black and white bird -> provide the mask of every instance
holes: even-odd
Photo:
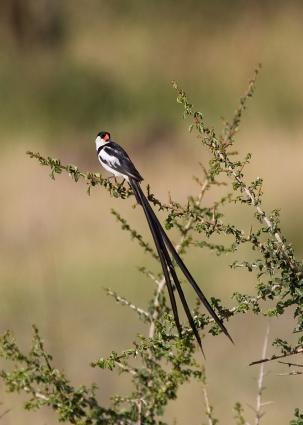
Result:
[[[190,325],[201,350],[203,354],[201,339],[186,300],[173,263],[172,258],[173,258],[205,307],[209,313],[225,335],[233,342],[233,341],[222,321],[215,312],[175,249],[155,214],[148,200],[140,187],[140,183],[143,179],[126,152],[120,145],[112,140],[109,132],[105,131],[100,131],[95,140],[97,153],[99,161],[104,168],[115,176],[124,178],[128,183],[132,189],[138,203],[143,208],[158,254],[167,286],[176,326],[180,336],[182,332],[182,329],[179,318],[172,280],[178,293]]]

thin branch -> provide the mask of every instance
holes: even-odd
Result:
[[[144,266],[140,266],[139,268],[138,266],[138,270],[142,273],[149,278],[158,286],[160,283],[159,279],[154,275],[154,273],[149,270]]]
[[[292,258],[288,255],[286,246],[283,241],[283,237],[281,236],[280,232],[276,231],[273,233],[273,229],[274,227],[272,222],[263,209],[258,205],[258,201],[253,193],[239,175],[235,172],[233,168],[229,165],[227,168],[234,177],[238,184],[239,183],[251,202],[251,205],[255,207],[259,215],[262,219],[266,225],[268,229],[272,232],[276,240],[280,246],[283,253],[284,257],[293,271],[297,272],[299,271],[297,267]],[[225,160],[226,158],[221,152],[219,155],[222,160]]]
[[[145,400],[141,398],[142,399],[138,399],[136,402],[137,407],[138,411],[138,418],[136,423],[137,425],[141,425],[143,424],[142,419],[142,404],[145,404]]]
[[[114,184],[107,178],[102,177],[101,173],[93,173],[91,172],[85,173],[79,170],[77,166],[71,164],[63,165],[59,159],[49,157],[45,158],[38,152],[27,151],[26,153],[30,158],[34,158],[38,160],[41,165],[51,167],[50,178],[55,179],[55,174],[60,174],[63,172],[67,172],[72,179],[77,182],[81,179],[85,180],[88,186],[87,192],[90,194],[90,188],[99,185],[104,187],[111,195],[115,197],[119,197],[123,199],[127,198],[133,194],[131,189],[126,187],[121,184]]]
[[[0,414],[0,419],[1,419],[8,414],[11,410],[12,409],[6,409],[5,411]]]
[[[249,300],[242,300],[241,303],[242,307],[244,305],[254,304],[257,303],[264,298],[262,294],[255,297],[250,297]],[[226,310],[226,311],[230,317],[231,316],[237,311],[238,307],[239,306],[235,306],[231,308]],[[281,287],[281,285],[276,284],[278,285],[273,285],[272,288],[273,291]],[[209,323],[215,322],[213,318],[209,318]],[[256,362],[254,362],[248,365],[250,365],[260,363],[262,362],[260,361]]]
[[[132,374],[133,376],[137,375],[137,373],[136,369],[134,369],[120,362],[116,361],[115,362],[116,366],[118,367],[125,372]]]
[[[255,421],[255,425],[259,425],[262,417],[264,414],[261,409],[264,404],[262,404],[262,395],[264,388],[263,384],[264,374],[264,363],[261,363],[258,381],[258,389],[256,403],[255,414],[256,412]],[[268,341],[269,337],[270,327],[268,323],[267,327],[263,345],[262,352],[262,358],[265,358],[267,353]]]
[[[208,419],[208,425],[215,425],[219,422],[218,421],[213,415],[213,408],[210,403],[209,400],[207,388],[207,382],[206,371],[205,367],[202,367],[202,390],[204,401],[205,409],[206,407],[205,413]]]
[[[157,286],[157,290],[154,298],[153,305],[154,311],[152,317],[150,326],[149,331],[149,338],[153,338],[154,337],[155,329],[155,324],[159,316],[159,311],[160,300],[160,296],[165,286],[165,280],[164,275],[159,282]]]
[[[269,358],[265,358],[255,361],[252,362],[248,365],[250,366],[263,363],[268,362],[282,358],[298,354],[302,354],[303,352],[303,347],[299,347],[295,349],[287,353],[286,353],[279,355],[273,355],[273,356]]]
[[[138,307],[129,301],[125,298],[120,296],[114,291],[108,288],[104,288],[107,294],[108,295],[112,296],[116,301],[122,305],[125,305],[129,307],[136,312],[141,316],[142,316],[149,321],[151,320],[149,313],[148,313],[144,310],[142,308]]]
[[[111,213],[114,215],[121,225],[122,230],[125,230],[129,232],[132,239],[136,239],[139,244],[145,251],[146,252],[150,253],[153,258],[157,260],[158,260],[158,256],[155,252],[153,248],[150,246],[148,242],[144,241],[143,236],[130,226],[126,220],[115,210],[111,208]]]
[[[212,409],[209,402],[208,394],[206,386],[204,385],[202,389],[204,400],[206,411],[206,415],[208,419],[208,424],[210,425],[214,425],[214,422],[212,416]]]
[[[299,367],[303,367],[303,364],[294,363],[281,361],[278,361],[278,363],[288,365],[286,366],[292,367],[290,366]]]
[[[237,425],[252,425],[248,422],[247,422],[243,415],[244,411],[243,407],[242,406],[239,402],[237,402],[234,407],[234,414],[235,412],[234,418],[237,422],[236,421]]]
[[[33,389],[29,387],[24,387],[24,391],[28,393],[31,393],[35,398],[48,402],[50,398],[42,393],[38,392]],[[59,404],[58,405],[59,407]]]
[[[303,372],[294,370],[289,372],[283,373],[279,373],[278,376],[284,376],[299,375],[303,374]],[[291,366],[302,368],[303,366],[303,364],[294,363],[290,362],[278,361],[278,363],[286,365],[290,367],[293,367]]]
[[[247,102],[249,98],[251,98],[253,94],[255,89],[256,81],[258,75],[261,69],[261,64],[259,64],[255,70],[254,75],[250,82],[247,90],[240,100],[240,104],[234,114],[233,118],[230,122],[226,122],[222,137],[222,143],[226,146],[231,145],[234,137],[238,130],[241,119],[244,112],[247,106]]]

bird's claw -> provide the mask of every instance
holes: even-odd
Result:
[[[113,176],[110,176],[106,179],[110,182],[113,178],[116,185],[117,183],[117,181],[116,176],[112,175]]]
[[[125,181],[124,177],[121,183],[119,183],[116,177],[117,176],[111,175],[113,176],[109,176],[107,179],[110,183],[112,179],[113,181],[114,179],[114,183],[119,187],[117,188],[120,188],[124,186]]]

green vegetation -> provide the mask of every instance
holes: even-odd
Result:
[[[260,366],[247,367],[249,363],[259,359],[266,326],[270,323],[267,356],[280,355],[281,349],[296,350],[301,333],[292,331],[300,323],[300,313],[294,322],[295,305],[287,307],[295,298],[299,302],[301,296],[297,287],[275,289],[272,301],[269,280],[284,280],[283,260],[278,249],[273,264],[267,264],[252,240],[244,242],[237,229],[258,237],[268,251],[267,233],[261,232],[252,207],[231,200],[236,196],[228,176],[221,175],[205,194],[199,208],[193,206],[205,177],[203,170],[211,158],[209,149],[202,149],[196,131],[189,134],[180,117],[180,109],[170,85],[172,78],[183,83],[189,100],[203,111],[203,122],[220,137],[222,128],[247,84],[247,77],[259,61],[263,64],[257,90],[233,148],[241,153],[229,159],[244,161],[246,152],[253,152],[253,159],[244,168],[245,182],[262,183],[262,208],[270,218],[273,207],[281,208],[279,227],[283,236],[293,244],[297,259],[303,258],[302,217],[302,146],[303,60],[299,46],[303,36],[302,3],[265,0],[261,2],[191,0],[184,2],[135,0],[91,1],[87,3],[77,0],[2,0],[0,19],[0,134],[1,140],[0,303],[1,335],[9,328],[21,353],[29,353],[32,324],[37,324],[45,342],[45,351],[53,355],[51,366],[65,376],[72,388],[85,386],[90,396],[91,382],[96,382],[95,398],[101,407],[110,408],[112,394],[129,396],[134,389],[130,376],[90,367],[91,361],[125,351],[137,334],[147,336],[149,325],[134,313],[138,305],[147,314],[155,287],[152,277],[158,278],[158,265],[153,257],[153,244],[149,237],[141,208],[133,208],[134,199],[126,186],[119,188],[100,176],[94,150],[96,132],[105,129],[128,151],[142,175],[149,197],[176,246],[181,241],[178,225],[183,217],[205,218],[207,224],[196,222],[192,238],[181,244],[180,250],[191,270],[208,297],[227,316],[240,304],[246,312],[229,318],[227,326],[236,342],[235,348],[220,335],[214,339],[209,333],[211,323],[201,330],[207,362],[207,394],[216,418],[227,424],[255,422],[255,411],[245,407],[254,403]],[[295,406],[301,407],[300,368],[278,362],[286,360],[299,364],[302,353],[292,358],[264,363],[265,398],[276,403],[265,406],[261,424],[285,425],[293,415]],[[203,396],[200,380],[180,385],[177,398],[166,405],[162,421],[169,423],[201,424]],[[48,408],[24,412],[22,403],[28,395],[7,393],[3,384],[0,393],[0,418],[6,424],[56,425],[59,414]],[[53,157],[60,158],[60,165],[77,164],[68,168],[73,179],[67,178],[65,168],[59,176],[54,170],[60,168],[57,159],[53,167],[40,167],[24,153],[29,150],[41,153],[50,166]],[[184,284],[184,290],[191,306],[195,306],[194,293]],[[222,227],[212,225],[214,215],[222,213]],[[266,273],[260,277],[260,294],[255,286],[262,266]],[[10,370],[9,362],[1,361],[1,369]],[[273,267],[274,276],[267,276],[267,265]],[[130,361],[133,367],[140,367],[138,358]],[[254,314],[254,308],[273,315]],[[126,200],[109,195],[124,193]],[[169,325],[169,310],[162,323]],[[120,303],[111,302],[104,290]],[[300,422],[301,408],[293,419]],[[57,180],[49,180],[47,168]],[[159,203],[170,208],[158,211]],[[276,338],[280,347],[270,346]],[[231,409],[237,399],[240,404]]]
[[[174,83],[177,94],[177,102],[183,106],[183,116],[190,121],[189,132],[196,132],[202,148],[209,151],[210,157],[208,170],[203,168],[203,174],[194,178],[200,190],[198,196],[189,195],[185,206],[172,200],[167,204],[156,198],[148,186],[148,199],[159,209],[165,212],[167,229],[174,228],[179,232],[179,240],[176,249],[183,254],[190,248],[206,248],[216,252],[220,256],[234,251],[240,256],[242,245],[248,245],[253,257],[235,261],[232,265],[232,269],[243,268],[253,273],[256,281],[254,295],[238,292],[233,294],[234,307],[226,308],[218,298],[211,298],[212,303],[222,318],[226,319],[251,312],[272,317],[283,316],[293,306],[294,332],[301,332],[303,328],[302,316],[303,300],[303,264],[295,258],[293,248],[281,232],[278,209],[268,213],[263,208],[263,181],[260,177],[250,182],[246,180],[245,171],[252,155],[248,154],[242,159],[234,150],[235,139],[248,99],[253,95],[258,68],[230,123],[225,122],[221,136],[208,126],[202,113],[194,109],[183,90]],[[205,404],[205,415],[210,425],[220,423],[214,416],[214,408],[209,404],[206,376],[202,358],[195,359],[195,344],[191,329],[184,326],[182,337],[176,335],[173,317],[166,303],[164,277],[156,275],[144,266],[139,269],[155,283],[154,293],[147,310],[135,305],[108,288],[107,293],[119,303],[136,312],[147,328],[148,337],[139,334],[131,347],[120,353],[112,351],[108,357],[103,357],[92,363],[92,367],[127,374],[133,384],[129,395],[112,395],[112,404],[105,408],[97,402],[95,386],[72,386],[64,374],[52,365],[52,357],[46,351],[35,326],[32,350],[28,355],[23,354],[11,334],[7,332],[1,339],[1,355],[15,364],[11,371],[3,370],[1,376],[8,390],[12,392],[24,391],[30,395],[25,407],[31,411],[46,405],[57,411],[59,420],[77,424],[137,424],[164,425],[163,416],[169,401],[177,398],[181,386],[193,380],[200,381]],[[124,199],[131,195],[130,191],[121,184],[112,184],[100,175],[80,172],[74,165],[63,165],[60,160],[44,157],[37,153],[28,152],[31,158],[37,158],[42,165],[52,168],[50,175],[54,180],[56,175],[66,171],[76,183],[83,178],[90,187],[99,185],[108,190],[111,196]],[[280,354],[267,358],[268,329],[262,352],[262,359],[252,363],[261,363],[255,417],[255,424],[261,423],[265,403],[262,403],[264,371],[263,363],[303,352],[301,335],[295,345],[278,337],[272,344],[280,349]],[[134,230],[120,214],[111,210],[122,226],[143,250],[158,260],[153,250],[138,231]],[[219,329],[197,303],[194,312],[195,323],[200,330],[206,330],[214,336],[220,333]],[[237,208],[244,208],[249,219],[244,228],[228,221],[224,210],[230,204]],[[224,186],[224,194],[206,207],[204,200],[207,193],[217,186]],[[234,408],[234,424],[246,424],[243,407],[237,402]],[[300,424],[302,420],[300,412],[296,409],[291,425]],[[231,236],[232,244],[225,246],[224,241]],[[219,236],[219,244],[214,238]],[[301,367],[292,363],[286,364]]]

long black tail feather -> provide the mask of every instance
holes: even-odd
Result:
[[[130,179],[130,184],[135,194],[138,203],[142,205],[143,209],[149,225],[154,241],[159,257],[163,272],[164,276],[167,286],[174,317],[177,328],[180,336],[182,332],[182,328],[180,322],[173,288],[169,274],[167,260],[165,253],[163,249],[164,244],[162,240],[161,234],[159,235],[158,229],[154,225],[154,223],[149,214],[144,197],[144,195],[140,187],[136,181]]]
[[[201,350],[204,355],[200,336],[198,332],[186,300],[181,286],[167,249],[169,250],[185,276],[195,291],[202,303],[226,336],[233,342],[233,341],[222,321],[217,315],[211,306],[201,290],[193,278],[171,242],[154,212],[137,181],[130,179],[130,184],[133,190],[138,203],[142,205],[144,211],[158,252],[165,279],[167,284],[175,320],[179,333],[181,332],[181,327],[178,314],[174,295],[170,278],[168,271],[169,270],[173,279],[188,320]]]
[[[202,342],[190,310],[189,308],[180,283],[174,267],[166,247],[164,243],[163,244],[166,257],[169,269],[173,279],[180,298],[182,304],[190,325],[197,341],[203,355],[205,357],[204,351],[202,346]]]
[[[148,206],[148,202],[137,182],[132,181],[131,184],[137,199],[143,208],[150,228],[152,233],[159,256],[165,279],[167,284],[171,302],[177,327],[180,335],[180,325],[177,310],[175,304],[175,300],[170,279],[168,272],[169,269],[174,282],[182,304],[191,327],[203,355],[204,353],[202,346],[202,342],[192,316],[186,300],[180,283],[172,262],[162,237],[158,224],[150,214]]]
[[[152,217],[151,218],[156,230],[159,241],[166,260],[167,265],[174,282],[176,288],[180,298],[182,304],[190,325],[203,355],[204,356],[204,352],[202,346],[202,342],[199,334],[195,324],[182,289],[182,287],[179,280],[173,264],[164,242],[162,236],[161,232],[158,226],[158,223],[154,221]]]
[[[150,205],[149,206],[149,210],[154,219],[157,223],[162,236],[166,244],[172,255],[190,284],[193,288],[198,296],[200,300],[214,320],[218,325],[224,334],[229,338],[232,343],[235,343],[231,337],[222,321],[215,312],[205,296],[185,265],[183,261],[176,251],[174,246],[168,237],[161,224],[155,214]]]

